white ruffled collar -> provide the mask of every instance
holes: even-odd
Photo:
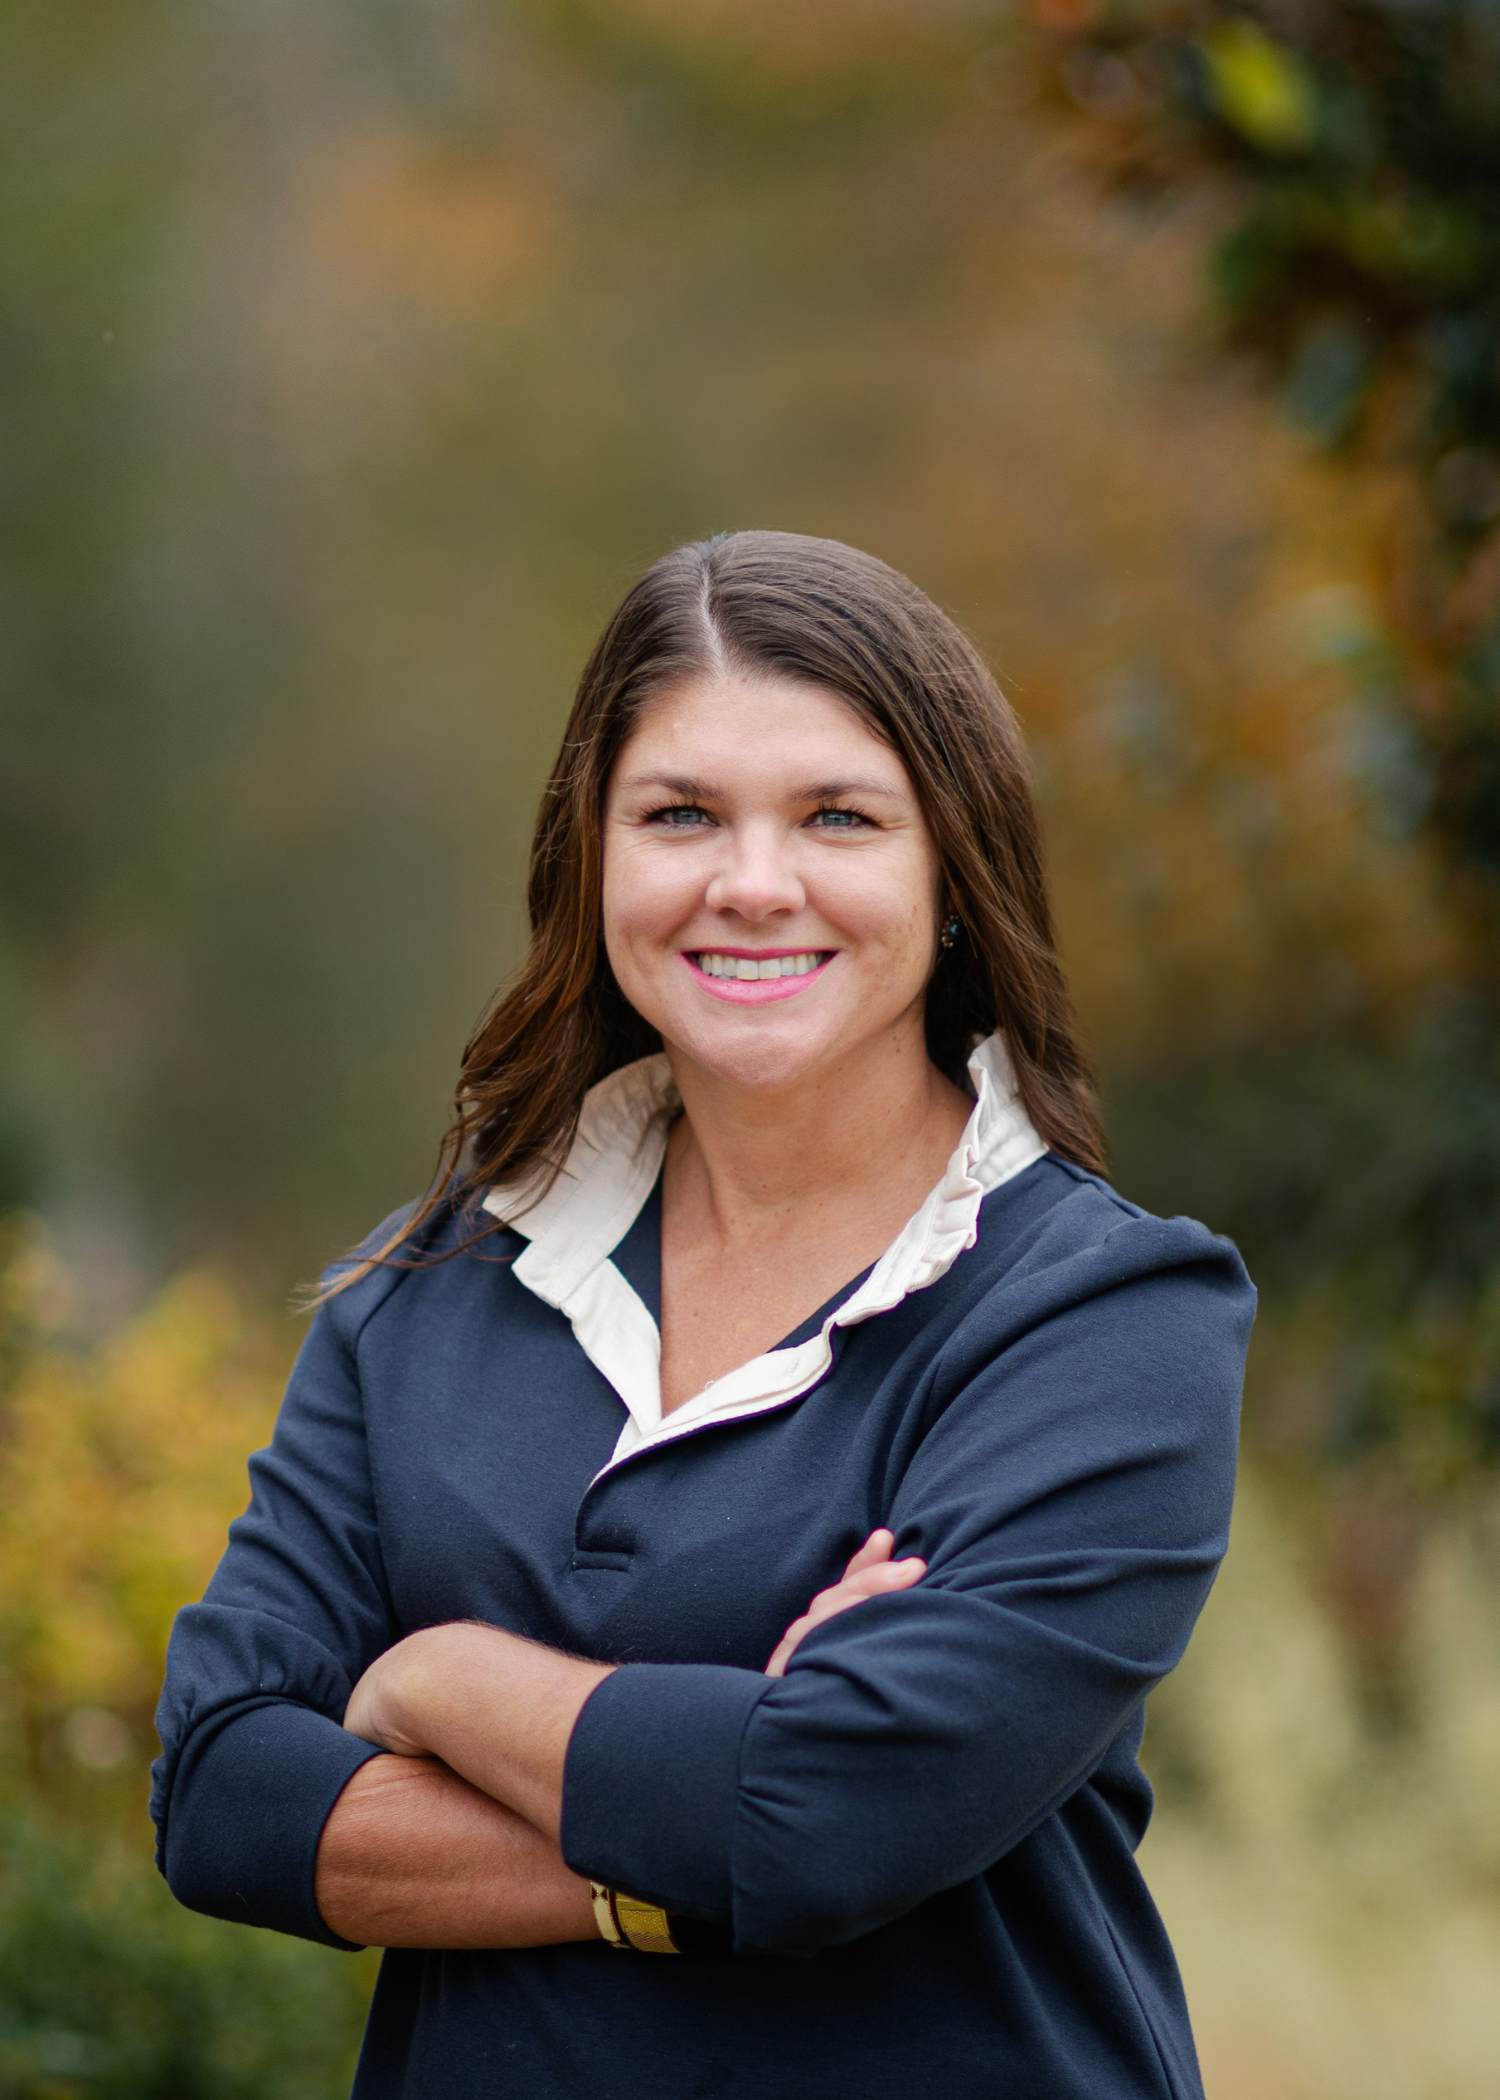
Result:
[[[547,1195],[531,1205],[515,1190],[491,1189],[483,1206],[529,1241],[512,1272],[534,1295],[565,1313],[581,1347],[623,1400],[628,1416],[606,1471],[642,1450],[714,1423],[759,1413],[797,1399],[821,1378],[833,1360],[832,1332],[874,1317],[938,1280],[977,1239],[979,1209],[985,1195],[1020,1173],[1047,1150],[1019,1102],[1004,1042],[998,1032],[979,1044],[967,1066],[976,1092],[974,1110],[939,1182],[854,1291],[806,1342],[764,1353],[726,1374],[665,1417],[661,1413],[659,1332],[651,1313],[610,1258],[643,1208],[660,1174],[670,1124],[681,1105],[665,1054],[644,1059],[610,1074],[587,1094],[569,1158]]]

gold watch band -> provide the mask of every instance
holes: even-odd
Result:
[[[612,1895],[615,1920],[629,1945],[639,1952],[657,1954],[676,1954],[680,1951],[672,1937],[669,1917],[663,1908],[615,1891]]]
[[[660,1907],[626,1895],[598,1882],[590,1881],[591,1900],[601,1935],[611,1947],[649,1953],[676,1954],[680,1952],[672,1937],[668,1914]]]

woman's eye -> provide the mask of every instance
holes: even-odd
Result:
[[[841,831],[849,831],[868,827],[870,820],[858,811],[839,808],[828,808],[816,812],[812,821],[820,828]]]
[[[707,812],[696,806],[686,805],[669,805],[650,813],[648,821],[666,828],[685,829],[699,828],[712,822]]]

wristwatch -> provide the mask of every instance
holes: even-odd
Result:
[[[728,1952],[732,1943],[728,1928],[708,1921],[667,1912],[664,1908],[591,1880],[590,1893],[601,1936],[614,1949],[654,1954]]]
[[[648,1953],[676,1954],[680,1951],[673,1937],[667,1912],[659,1906],[642,1901],[591,1880],[590,1887],[594,1910],[603,1938],[614,1947]]]

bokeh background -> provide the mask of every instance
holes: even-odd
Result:
[[[907,571],[967,625],[999,669],[1035,748],[1063,936],[1127,1194],[1235,1234],[1262,1286],[1235,1546],[1185,1665],[1153,1700],[1147,1751],[1161,1805],[1143,1860],[1180,1947],[1212,2100],[1489,2100],[1500,2087],[1500,419],[1500,10],[1493,0],[1118,1],[816,0],[3,0],[0,36],[0,2100],[325,2100],[345,2090],[371,1965],[178,1913],[150,1870],[143,1801],[155,1691],[171,1612],[206,1580],[300,1332],[289,1293],[427,1179],[465,1031],[519,952],[521,879],[534,804],[585,652],[623,586],[661,549],[713,530],[761,524],[853,540]]]

